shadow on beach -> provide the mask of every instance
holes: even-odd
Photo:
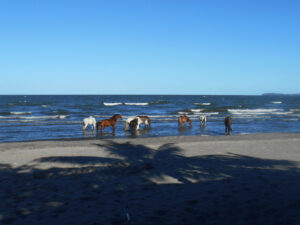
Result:
[[[38,159],[34,163],[39,164],[60,163],[66,167],[54,167],[50,169],[38,169],[33,165],[14,168],[6,164],[0,165],[1,192],[0,217],[0,223],[7,224],[103,224],[215,224],[300,224],[300,176],[299,165],[295,162],[280,160],[269,160],[228,153],[227,155],[209,155],[193,157],[182,156],[180,148],[174,147],[173,143],[161,145],[157,151],[142,145],[136,145],[128,143],[120,144],[113,141],[104,141],[97,145],[100,151],[105,151],[116,157],[111,158],[72,156],[74,157],[47,157]]]

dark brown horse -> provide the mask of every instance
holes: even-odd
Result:
[[[182,127],[184,124],[185,126],[185,123],[189,122],[190,126],[192,126],[192,121],[185,115],[181,116],[180,115],[178,119],[178,123],[179,127]]]
[[[101,133],[103,129],[108,126],[112,126],[113,132],[115,132],[115,125],[118,118],[123,119],[121,115],[120,114],[116,114],[109,119],[105,119],[99,122],[98,121],[96,125],[97,133],[100,128],[101,131]]]
[[[138,123],[138,119],[137,118],[135,119],[130,121],[129,126],[131,131],[136,131],[136,130]]]
[[[228,134],[229,136],[232,130],[231,126],[232,124],[232,118],[229,116],[227,116],[224,121],[225,127],[225,135],[227,135]]]
[[[151,121],[149,117],[147,116],[136,116],[140,118],[141,118],[143,122],[145,125],[145,126],[149,127],[148,126],[150,127],[151,125]]]

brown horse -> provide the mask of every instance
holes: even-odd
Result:
[[[145,126],[149,127],[148,126],[150,127],[151,125],[151,121],[149,117],[147,116],[136,116],[140,118],[141,118],[143,122],[145,125]]]
[[[107,119],[101,120],[99,123],[98,121],[96,125],[97,133],[100,128],[101,132],[102,132],[103,129],[108,126],[112,126],[113,132],[115,132],[115,125],[118,118],[123,119],[121,115],[119,114],[115,114],[115,115],[110,118],[111,119]]]
[[[224,121],[225,127],[225,135],[228,135],[226,134],[230,135],[230,133],[232,130],[231,126],[232,124],[232,118],[229,116],[227,116]]]
[[[184,124],[185,126],[185,123],[189,122],[190,126],[192,126],[192,121],[185,115],[181,116],[180,115],[178,119],[178,123],[179,127],[182,127]]]

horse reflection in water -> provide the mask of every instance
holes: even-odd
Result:
[[[116,114],[109,119],[105,119],[99,122],[98,121],[96,125],[97,133],[100,128],[101,132],[102,134],[103,129],[106,127],[111,126],[114,134],[115,132],[115,126],[117,119],[123,119],[121,115],[120,114]]]
[[[185,115],[182,116],[179,116],[178,121],[179,128],[182,128],[184,124],[185,126],[187,122],[188,123],[189,123],[191,128],[192,124],[192,121],[189,119],[190,118]]]

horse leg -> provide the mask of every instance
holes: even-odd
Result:
[[[126,120],[125,125],[125,132],[127,129],[128,124]]]
[[[83,122],[83,132],[85,132],[85,130],[87,126],[88,125]]]

